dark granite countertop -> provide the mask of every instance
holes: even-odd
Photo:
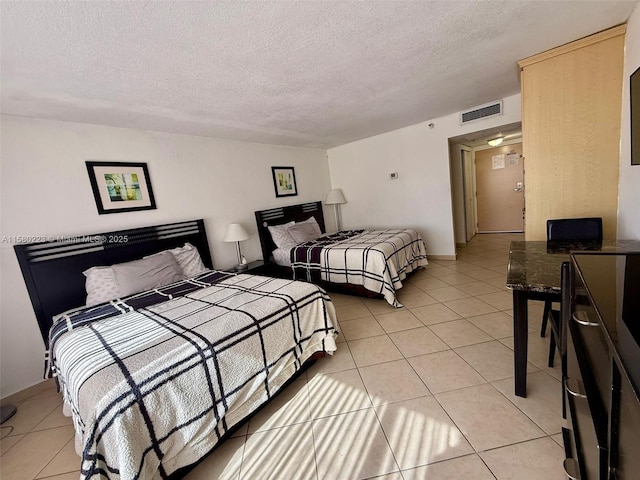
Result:
[[[640,252],[640,241],[634,240],[605,240],[601,242],[558,242],[536,241],[511,241],[506,287],[515,290],[522,290],[534,292],[559,294],[561,290],[560,279],[561,264],[570,260],[570,253],[575,252],[604,253],[617,253]]]

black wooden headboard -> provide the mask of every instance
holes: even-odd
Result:
[[[206,267],[212,269],[212,262],[203,219],[153,226],[89,235],[77,236],[46,242],[18,245],[14,247],[44,342],[48,347],[48,336],[52,321],[52,317],[69,309],[83,305],[86,299],[85,278],[82,272],[93,266],[106,266],[138,259],[163,250],[183,246],[187,241],[197,248]]]
[[[318,201],[307,203],[281,207],[265,210],[255,212],[258,231],[264,260],[267,261],[271,259],[273,250],[277,248],[273,241],[270,233],[267,227],[270,226],[283,224],[291,221],[300,222],[306,220],[312,216],[316,218],[322,232],[325,233],[325,225],[322,207],[322,203]]]

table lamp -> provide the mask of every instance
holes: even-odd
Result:
[[[238,223],[231,223],[227,228],[225,235],[223,239],[224,242],[235,242],[236,244],[238,263],[234,268],[237,271],[243,271],[247,269],[248,265],[245,258],[242,255],[240,247],[240,242],[249,239],[250,235],[246,231],[242,225]]]
[[[340,205],[348,203],[345,198],[341,189],[331,189],[328,194],[325,201],[325,204],[330,205],[334,205],[337,227],[338,231],[342,230],[341,229]]]

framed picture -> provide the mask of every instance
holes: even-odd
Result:
[[[294,168],[292,167],[272,167],[272,171],[275,191],[276,197],[290,196],[294,196],[298,194],[296,184]]]
[[[109,162],[87,161],[86,164],[91,185],[99,214],[104,214],[156,209],[155,201],[150,181],[147,163]]]
[[[630,126],[631,148],[631,165],[640,165],[640,67],[630,76]]]

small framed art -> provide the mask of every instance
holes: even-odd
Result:
[[[104,214],[156,209],[155,201],[146,163],[87,161],[86,165],[96,204],[99,214]]]
[[[276,197],[290,196],[294,196],[298,194],[297,190],[294,167],[272,167],[272,171],[275,191]]]

